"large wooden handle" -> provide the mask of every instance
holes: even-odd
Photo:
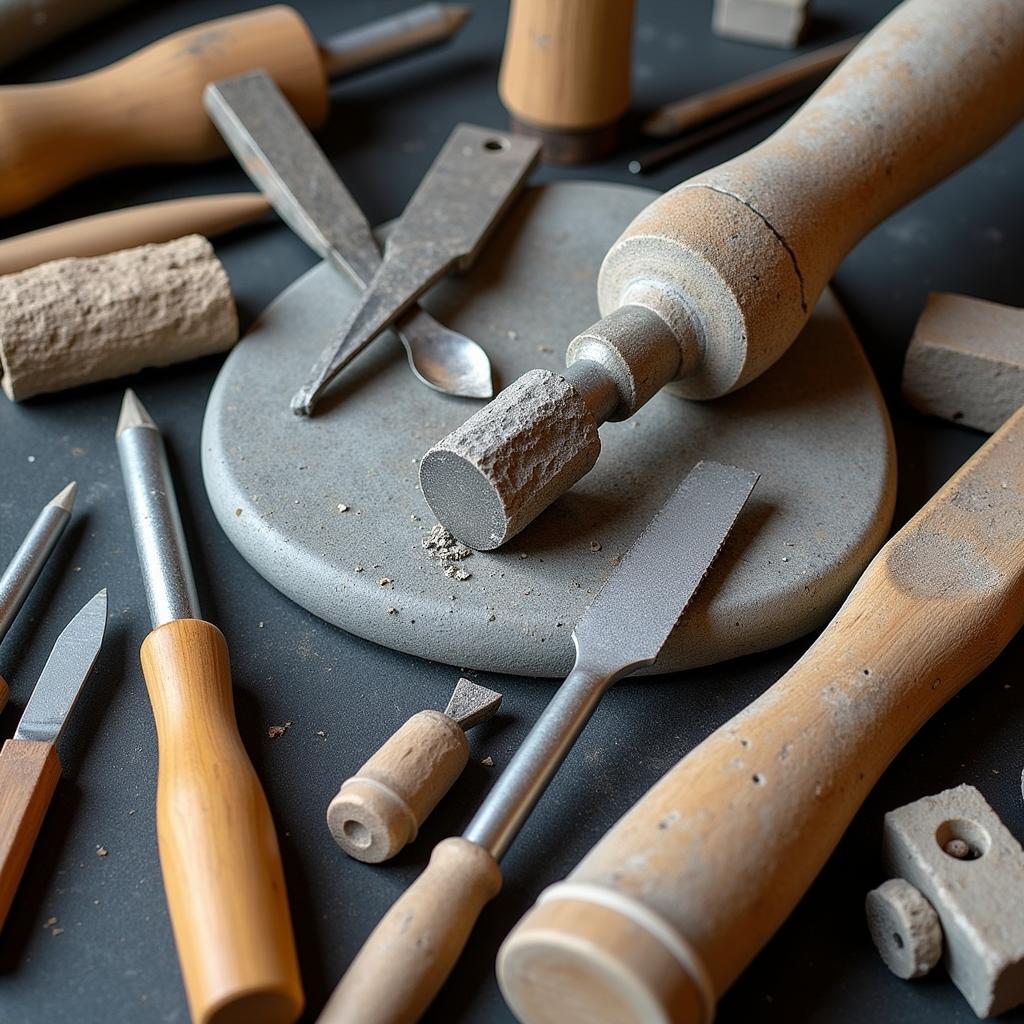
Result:
[[[61,773],[61,765],[54,746],[47,742],[8,739],[0,752],[0,929],[2,929]]]
[[[144,641],[141,652],[143,670],[155,716],[159,747],[157,827],[160,856],[169,911],[193,1022],[214,1024],[245,1019],[275,1024],[294,1022],[303,1008],[303,997],[277,839],[265,796],[240,740],[234,716],[227,645],[219,629],[201,620],[176,620],[157,628]]]
[[[523,1022],[657,1021],[690,1024],[708,1016],[715,1001],[774,933],[812,882],[881,772],[926,719],[993,660],[1024,622],[1024,409],[1020,410],[876,556],[834,619],[800,661],[758,700],[711,735],[646,794],[562,884],[552,887],[509,936],[499,958],[499,981]],[[601,1005],[625,1007],[617,1015]]]
[[[462,838],[449,838],[436,846],[426,870],[391,908],[371,934],[339,984],[320,1017],[319,1024],[413,1024],[427,1008],[455,964],[482,909],[501,890],[501,872],[495,859],[481,847]]]
[[[907,0],[873,30],[782,129],[747,153],[681,184],[643,210],[609,252],[600,273],[599,296],[602,315],[632,303],[653,308],[687,341],[686,376],[677,386],[689,398],[714,398],[750,381],[773,363],[795,339],[836,267],[853,246],[881,220],[990,146],[1024,114],[1024,13],[1018,0]]]
[[[203,110],[202,93],[207,83],[261,67],[273,77],[302,118],[314,128],[325,120],[328,107],[327,85],[317,46],[302,18],[291,7],[274,6],[201,24],[172,35],[107,68],[63,82],[0,87],[0,217],[24,209],[72,183],[106,169],[158,162],[192,162],[212,158],[226,151],[220,135]]]

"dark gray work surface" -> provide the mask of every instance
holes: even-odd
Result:
[[[9,736],[51,644],[70,616],[102,585],[110,590],[109,638],[61,748],[66,770],[0,943],[0,1022],[188,1020],[164,902],[154,836],[155,737],[136,653],[149,624],[113,446],[113,432],[124,380],[0,409],[0,560],[8,557],[40,506],[73,477],[81,485],[75,520],[0,653],[0,671],[12,682],[12,703],[0,720],[3,736]],[[350,638],[289,603],[253,572],[222,536],[206,500],[198,464],[202,411],[220,361],[211,359],[130,380],[167,435],[205,614],[223,629],[231,647],[241,730],[277,816],[311,1019],[379,916],[421,869],[435,840],[460,830],[551,694],[550,682],[480,676],[507,694],[502,716],[472,734],[473,762],[416,843],[388,867],[368,867],[348,860],[329,838],[323,813],[339,782],[412,712],[444,703],[459,673]],[[812,890],[779,934],[719,1004],[719,1021],[973,1021],[973,1014],[941,970],[921,983],[900,983],[883,967],[867,937],[861,908],[865,891],[879,881],[880,815],[892,807],[965,781],[977,785],[1018,837],[1024,836],[1019,779],[1024,750],[1024,651],[1019,640],[988,671],[928,724],[887,772]],[[772,653],[686,675],[624,684],[611,692],[504,863],[506,889],[485,913],[464,958],[428,1016],[429,1021],[492,1024],[512,1020],[493,981],[494,955],[502,938],[545,885],[562,877],[630,804],[686,751],[780,676],[805,648],[799,642]],[[1019,129],[987,155],[876,230],[848,259],[834,281],[890,400],[901,461],[897,522],[905,520],[983,440],[983,435],[909,414],[899,406],[898,381],[904,348],[929,290],[946,290],[1024,306],[1023,134]],[[396,217],[455,121],[505,125],[495,87],[506,5],[479,0],[475,17],[452,46],[335,86],[332,119],[321,140],[373,222]],[[639,0],[634,103],[638,111],[778,62],[787,52],[716,40],[709,33],[710,1]],[[177,28],[246,8],[244,0],[185,0],[161,5],[139,3],[12,69],[8,80],[45,80],[101,66]],[[131,170],[86,183],[3,225],[5,235],[136,202],[249,187],[242,174],[227,160],[210,166]],[[272,222],[218,243],[246,322],[315,260],[283,226]],[[405,0],[298,1],[314,30],[323,34],[399,10]],[[863,30],[890,5],[884,0],[821,0],[820,43]],[[647,181],[663,189],[748,147],[782,116],[702,150]],[[573,176],[630,181],[624,166],[629,153],[579,171],[539,170],[536,181]],[[268,739],[268,725],[292,722],[285,736]]]

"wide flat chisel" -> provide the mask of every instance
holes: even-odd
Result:
[[[446,839],[436,847],[426,870],[378,924],[335,991],[320,1019],[322,1024],[408,1024],[420,1017],[456,962],[482,908],[500,890],[502,879],[498,864],[609,687],[619,679],[653,662],[716,558],[759,477],[756,473],[710,462],[698,462],[624,556],[573,630],[575,665],[460,838]]]

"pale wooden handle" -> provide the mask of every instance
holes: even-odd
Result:
[[[234,193],[221,195],[192,197],[146,204],[83,218],[31,232],[0,241],[0,275],[21,271],[55,259],[103,255],[149,243],[165,242],[190,234],[213,237],[246,224],[268,213],[271,205],[259,193]]]
[[[46,742],[8,739],[0,752],[0,929],[2,929],[61,773],[61,766],[54,745]]]
[[[334,839],[350,856],[367,863],[379,863],[392,857],[415,838],[422,823],[462,772],[468,760],[468,742],[462,729],[452,718],[436,710],[425,710],[413,716],[351,777],[344,782],[328,807],[327,822]]]
[[[201,24],[172,35],[107,68],[66,81],[0,88],[0,217],[21,210],[76,181],[107,169],[156,162],[190,162],[208,159],[226,152],[220,135],[202,108],[202,92],[207,83],[261,67],[273,77],[301,117],[314,128],[326,119],[328,104],[326,81],[315,42],[301,17],[290,7],[274,6]]]
[[[501,890],[501,872],[494,858],[481,847],[462,838],[449,838],[436,846],[426,870],[391,908],[371,934],[339,984],[320,1017],[320,1024],[413,1024],[425,1011],[455,964],[482,909]]]
[[[992,144],[1024,115],[1024,23],[1019,0],[907,0],[873,30],[787,123],[766,141],[740,157],[683,183],[644,209],[610,250],[600,273],[599,298],[603,315],[633,301],[657,310],[670,325],[689,324],[697,364],[681,384],[684,395],[711,398],[747,383],[774,363],[798,335],[829,278],[849,250],[877,223]]]
[[[650,790],[581,863],[562,887],[555,886],[509,937],[500,956],[500,981],[522,1021],[558,1020],[524,1011],[559,978],[571,976],[557,1005],[570,1006],[582,990],[594,998],[618,984],[631,1007],[667,1005],[669,997],[689,1010],[656,1018],[681,1023],[699,1020],[698,1010],[723,992],[783,922],[815,877],[878,777],[910,737],[934,712],[995,658],[1024,622],[1024,416],[1022,408],[876,556],[834,619],[800,661],[759,699],[711,735]],[[650,1020],[640,1012],[615,1020]]]
[[[228,651],[222,634],[213,625],[196,619],[169,622],[150,633],[141,647],[142,666],[155,716],[159,746],[157,826],[161,865],[171,921],[192,1017],[201,1024],[248,1019],[280,1024],[295,1021],[303,1008],[303,997],[277,839],[266,799],[240,739],[234,717]]]

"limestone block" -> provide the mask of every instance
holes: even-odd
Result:
[[[796,46],[806,25],[808,10],[808,0],[715,0],[712,23],[712,29],[717,35],[746,41],[790,48]]]

